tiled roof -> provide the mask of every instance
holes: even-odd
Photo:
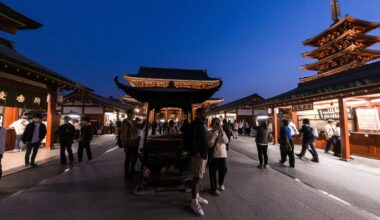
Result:
[[[314,96],[319,95],[323,95],[335,92],[339,92],[345,90],[361,88],[380,85],[380,61],[373,63],[354,69],[353,69],[337,74],[322,78],[305,83],[300,84],[295,88],[289,91],[279,95],[271,98],[262,103],[263,105],[276,103],[305,98]]]
[[[3,39],[0,42],[0,61],[3,61],[7,63],[12,63],[18,65],[22,67],[28,68],[34,71],[42,76],[53,79],[54,80],[60,81],[62,84],[67,85],[84,90],[88,91],[92,91],[93,90],[89,88],[63,76],[41,65],[27,57],[16,51],[10,43]]]
[[[128,76],[135,77],[147,78],[168,79],[190,80],[217,80],[214,78],[209,78],[207,70],[182,69],[168,68],[146,67],[140,67],[139,72],[136,74],[128,74]]]
[[[254,105],[260,103],[265,100],[261,96],[256,93],[253,94],[231,102],[217,107],[211,110],[210,110],[209,114],[212,114],[227,111],[232,110],[245,105]]]

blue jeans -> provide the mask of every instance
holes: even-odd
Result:
[[[18,135],[16,136],[15,149],[17,149],[18,150],[23,148],[23,144],[21,138],[22,140],[22,135]]]

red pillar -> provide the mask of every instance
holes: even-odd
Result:
[[[299,127],[298,124],[298,119],[297,112],[293,111],[291,113],[291,118],[293,122],[296,126],[298,128]]]
[[[5,107],[4,122],[4,128],[8,128],[14,121],[18,120],[19,110],[18,108],[14,107]]]
[[[346,161],[350,160],[350,142],[349,138],[348,121],[348,116],[346,104],[345,100],[343,98],[339,98],[338,100],[339,106],[339,119],[340,123],[341,141],[341,159]]]
[[[56,115],[57,95],[57,89],[55,88],[50,88],[48,92],[48,101],[47,120],[47,127],[46,144],[46,148],[54,148],[54,133],[56,125]]]
[[[274,144],[278,144],[278,134],[279,136],[278,132],[279,130],[278,123],[278,118],[276,110],[276,108],[272,108],[271,111],[272,109],[273,126],[273,132]]]

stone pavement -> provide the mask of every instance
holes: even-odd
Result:
[[[310,161],[303,161],[296,158],[296,168],[294,169],[280,167],[277,162],[280,158],[279,145],[270,145],[268,151],[270,164],[272,168],[309,186],[349,206],[355,207],[362,210],[375,215],[380,216],[380,161],[378,160],[355,156],[352,156],[353,160],[349,162],[342,161],[330,154],[325,154],[322,150],[318,150],[320,159],[320,163],[314,163]],[[257,160],[258,160],[256,145],[253,138],[244,136],[240,136],[237,140],[232,140],[232,148],[237,151]],[[300,152],[301,146],[295,146],[295,152]],[[311,159],[311,156],[307,151],[306,156]]]
[[[3,176],[5,176],[19,171],[24,170],[31,167],[25,167],[24,156],[25,158],[25,151],[21,152],[6,151],[4,154],[2,161]],[[59,158],[60,153],[59,144],[55,144],[55,149],[50,150],[50,149],[43,148],[39,148],[38,153],[36,159],[36,163],[38,164],[42,164],[52,160],[55,159]],[[75,142],[72,147],[74,154],[77,152],[78,147],[78,143],[76,142]],[[98,136],[95,136],[93,142],[96,146],[98,140]]]
[[[92,162],[68,168],[57,173],[24,190],[18,192],[0,201],[0,218],[9,220],[18,219],[68,219],[72,220],[79,219],[198,219],[189,209],[190,193],[176,192],[168,193],[151,196],[137,196],[133,194],[137,178],[133,181],[124,181],[123,166],[124,154],[122,149],[111,147],[110,137],[101,145],[108,145]],[[228,161],[228,175],[226,179],[226,191],[219,197],[214,197],[208,194],[209,185],[207,175],[204,180],[204,189],[203,196],[209,200],[210,204],[204,207],[206,215],[202,219],[292,219],[343,219],[375,219],[377,218],[358,208],[343,203],[301,182],[295,180],[271,168],[264,170],[256,169],[257,161],[234,150],[230,150]],[[47,169],[51,165],[45,165],[37,169],[24,171],[5,177],[5,183],[9,177],[15,178],[22,173]]]

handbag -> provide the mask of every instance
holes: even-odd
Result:
[[[285,134],[281,137],[280,142],[280,150],[284,152],[291,152],[292,150],[290,142],[288,137],[287,134]]]
[[[208,152],[207,165],[209,165],[209,164],[213,158],[215,147],[219,139],[220,133],[219,133],[217,138],[215,142],[214,143],[212,148],[208,148]]]

